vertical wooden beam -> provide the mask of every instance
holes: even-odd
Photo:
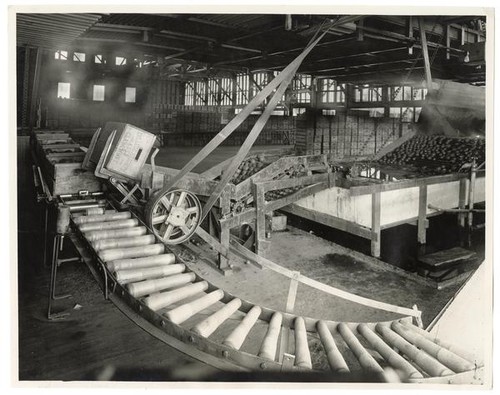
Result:
[[[465,209],[466,207],[467,191],[467,180],[466,178],[462,178],[459,182],[459,204],[458,208],[461,209]],[[465,228],[465,219],[466,215],[463,213],[459,213],[458,216],[458,223],[461,228]]]
[[[21,126],[28,129],[30,121],[30,72],[30,63],[31,55],[32,48],[28,47],[24,47],[24,63],[23,88],[22,107]]]
[[[477,170],[476,161],[477,160],[473,159],[471,170],[471,174],[470,178],[469,187],[468,208],[469,208],[468,219],[467,224],[468,222],[468,228],[470,231],[473,225],[473,211],[475,200],[474,196],[475,188],[476,174]]]
[[[418,243],[422,244],[426,244],[426,224],[427,202],[427,185],[421,185],[419,188],[419,205],[418,212],[417,233]]]
[[[382,92],[382,101],[384,109],[384,117],[389,117],[390,113],[390,105],[391,97],[390,93],[391,87],[389,86],[384,86]]]
[[[228,191],[223,191],[220,197],[221,217],[226,216],[230,211],[230,199]],[[227,251],[230,247],[230,229],[221,224],[220,235],[220,243]],[[230,273],[230,266],[228,257],[224,256],[220,252],[218,258],[219,268],[225,275]]]
[[[372,214],[371,237],[371,255],[377,258],[381,257],[380,256],[381,236],[381,226],[380,222],[381,218],[381,197],[380,192],[376,192],[372,194]]]
[[[413,39],[414,36],[413,31],[413,17],[411,16],[409,16],[407,20],[407,36],[411,39]],[[413,45],[408,47],[408,53],[409,55],[413,55]]]
[[[425,28],[422,17],[419,17],[419,26],[423,58],[424,56],[425,75],[426,79],[427,89],[430,90],[432,89],[432,84],[431,67],[429,57],[427,42]]]
[[[357,24],[356,31],[356,40],[359,41],[364,41],[364,28],[363,30],[364,23],[364,19],[360,19]]]
[[[451,39],[451,28],[449,24],[446,24],[446,48],[447,46],[446,53],[446,59],[449,60],[450,60],[451,57],[450,53]]]
[[[311,85],[310,90],[311,90],[310,94],[311,98],[311,108],[315,109],[313,110],[317,109],[319,101],[318,98],[318,89],[317,84],[318,86],[318,80],[316,77],[312,77],[311,81]]]
[[[231,105],[234,107],[236,107],[237,99],[237,78],[236,73],[233,73],[232,76],[232,101]]]
[[[31,95],[30,123],[31,128],[39,126],[37,120],[37,106],[38,100],[37,100],[39,88],[40,77],[40,73],[42,58],[41,54],[42,50],[38,47],[35,51],[35,60],[32,90]]]
[[[256,223],[255,232],[256,252],[258,256],[264,253],[268,242],[266,239],[266,227],[265,204],[265,196],[264,190],[256,184],[252,184],[252,189],[254,201],[256,208]]]

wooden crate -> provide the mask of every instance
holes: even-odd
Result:
[[[50,134],[42,136],[36,133],[34,148],[39,164],[44,176],[44,179],[52,195],[57,196],[63,194],[73,194],[83,190],[94,192],[101,190],[101,184],[99,180],[93,173],[82,168],[82,164],[85,154],[80,148],[80,145],[76,143],[70,138],[66,139],[68,143],[56,143],[50,144],[53,140],[46,137]],[[72,151],[70,152],[60,152],[62,151]]]

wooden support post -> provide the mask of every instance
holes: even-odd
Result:
[[[471,173],[469,185],[469,189],[468,208],[469,208],[468,219],[467,223],[469,231],[472,229],[473,223],[473,211],[472,211],[474,207],[474,193],[476,176],[477,168],[476,161],[477,160],[473,159],[471,170]]]
[[[371,255],[377,258],[381,257],[380,256],[381,234],[381,227],[380,223],[381,215],[381,201],[380,192],[376,192],[372,194],[372,215],[371,238]]]
[[[424,58],[425,73],[427,89],[430,90],[432,89],[432,84],[431,67],[429,58],[425,27],[422,16],[419,19],[419,26],[422,49],[422,53]]]
[[[255,229],[256,239],[256,251],[257,255],[263,255],[269,243],[266,239],[266,227],[265,204],[265,193],[263,189],[257,184],[253,184],[253,195],[256,208],[256,225]]]
[[[230,198],[228,193],[225,190],[221,195],[220,199],[221,213],[221,217],[225,217],[230,211]],[[225,247],[226,252],[230,247],[230,230],[228,227],[221,224],[220,235],[220,242],[223,247]],[[219,253],[218,258],[219,268],[223,273],[224,275],[228,275],[232,273],[230,266],[228,257],[225,256]]]
[[[418,236],[418,243],[422,244],[426,244],[426,224],[427,202],[427,185],[423,185],[419,187],[419,198],[418,219],[417,228],[418,228],[417,232]]]
[[[213,237],[217,237],[218,233],[217,234],[216,227],[214,221],[214,215],[218,215],[218,209],[216,208],[212,208],[212,215],[209,216],[208,219],[209,234]]]
[[[450,49],[449,49],[451,46],[451,28],[449,24],[446,24],[446,60],[450,60],[451,56]]]
[[[458,208],[461,209],[465,209],[466,207],[467,185],[467,179],[463,178],[459,180],[459,204]],[[466,215],[463,213],[459,213],[458,216],[458,223],[461,228],[465,228],[465,219]]]
[[[357,24],[356,33],[356,40],[359,41],[364,41],[364,32],[363,28],[364,24],[364,20],[362,19],[360,19]]]
[[[411,16],[409,16],[407,20],[407,34],[410,39],[413,39],[413,17]],[[413,45],[412,45],[408,47],[408,53],[409,55],[413,55]]]

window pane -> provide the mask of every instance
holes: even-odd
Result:
[[[70,83],[66,83],[60,82],[58,84],[58,88],[57,97],[60,98],[70,98]]]
[[[399,107],[390,107],[389,112],[389,117],[392,118],[400,118],[401,114],[401,108]]]
[[[185,105],[194,105],[194,89],[193,85],[190,84],[192,83],[186,83],[185,86]]]
[[[73,61],[78,62],[85,62],[85,53],[74,52],[73,57]]]
[[[396,86],[392,88],[392,100],[397,101],[401,101],[403,98],[403,87],[397,86]]]
[[[55,59],[64,60],[66,60],[68,55],[68,52],[66,51],[59,50],[55,52]]]
[[[415,122],[417,122],[419,118],[422,108],[423,107],[415,107]]]
[[[136,99],[136,88],[134,87],[126,87],[125,94],[125,102],[128,103],[135,103]]]
[[[412,107],[408,107],[406,108],[402,108],[402,121],[405,122],[412,122],[414,118],[414,108]]]
[[[103,56],[101,55],[95,55],[94,58],[94,62],[98,64],[99,64],[103,63]]]
[[[123,57],[117,56],[115,60],[115,64],[118,66],[122,65],[126,65],[126,63],[127,59]]]
[[[105,86],[101,85],[94,85],[93,88],[93,100],[96,101],[104,101],[105,93]]]

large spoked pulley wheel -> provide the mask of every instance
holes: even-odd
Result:
[[[195,232],[201,221],[201,214],[202,210],[201,205],[196,195],[188,191],[179,189],[164,192],[160,192],[149,200],[145,207],[145,216],[146,222],[156,235],[160,237],[167,244],[179,244],[188,240]]]

